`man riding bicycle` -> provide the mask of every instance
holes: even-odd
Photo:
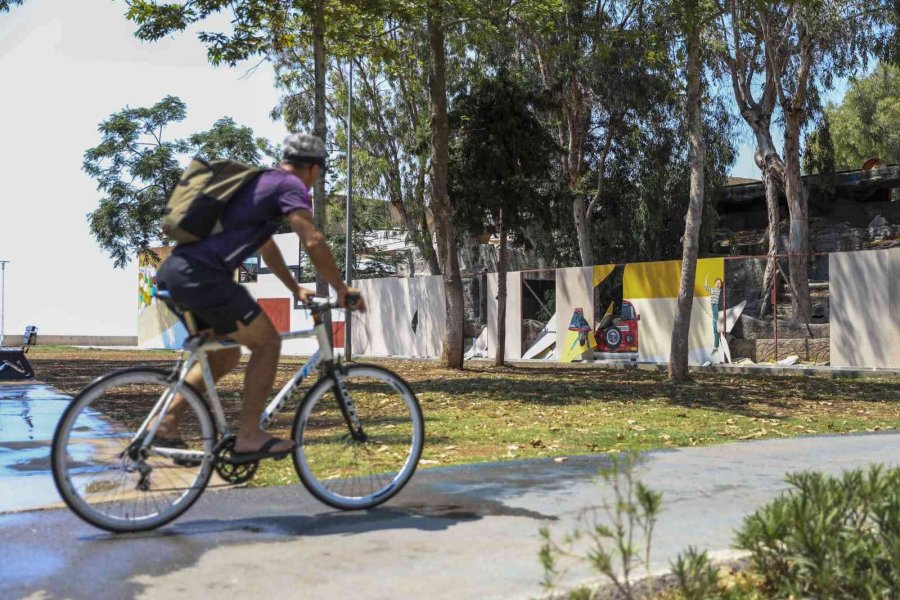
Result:
[[[211,330],[216,336],[226,336],[249,348],[251,352],[244,379],[244,397],[238,430],[231,458],[236,463],[251,462],[265,458],[284,458],[293,448],[293,442],[273,437],[260,429],[260,418],[273,385],[280,353],[281,340],[270,320],[246,289],[234,280],[233,273],[246,258],[258,251],[270,270],[291,292],[297,301],[306,303],[314,294],[298,285],[272,237],[282,216],[304,245],[315,268],[337,292],[339,306],[346,307],[348,288],[342,279],[323,234],[313,222],[309,189],[325,170],[327,153],[321,138],[306,134],[292,134],[284,140],[281,164],[277,168],[262,172],[242,188],[228,202],[221,220],[223,231],[196,242],[178,246],[159,268],[157,278],[159,289],[167,290],[173,301],[193,314],[199,330]],[[172,445],[180,443],[179,421],[184,401],[177,395],[169,412],[160,424],[156,438]],[[209,354],[210,369],[216,381],[236,367],[240,360],[240,348],[236,347]],[[205,387],[200,366],[195,364],[185,380],[202,393]],[[359,299],[354,309],[364,311],[365,303]]]

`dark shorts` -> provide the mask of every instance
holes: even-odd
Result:
[[[199,330],[213,329],[216,334],[227,335],[236,331],[238,322],[248,325],[263,311],[246,289],[232,278],[231,274],[179,255],[173,254],[164,261],[158,270],[157,277],[158,289],[169,291],[172,301],[166,301],[170,308],[184,321],[181,309],[187,309],[194,315]]]

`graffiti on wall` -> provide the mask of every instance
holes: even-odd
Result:
[[[176,349],[181,347],[187,335],[187,331],[179,320],[166,306],[155,297],[158,266],[167,253],[168,248],[163,248],[155,251],[157,255],[140,255],[138,263],[139,270],[138,287],[138,342],[141,347],[150,348]]]
[[[593,323],[589,323],[582,307],[574,309],[560,357],[561,362],[601,359],[631,360],[645,362],[668,362],[681,276],[681,261],[660,261],[622,265],[602,265],[593,267]],[[722,360],[724,342],[723,305],[724,261],[719,258],[698,260],[689,336],[689,354],[692,363],[718,362]]]

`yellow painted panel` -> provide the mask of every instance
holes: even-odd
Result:
[[[644,263],[635,263],[626,265],[623,284],[623,296],[627,299],[652,298],[677,298],[679,293],[681,273],[681,261],[673,260]],[[698,260],[694,291],[695,297],[707,297],[711,294],[704,288],[706,284],[713,288],[716,277],[724,279],[724,261],[720,258],[712,258]]]
[[[561,356],[560,362],[565,363],[572,362],[577,359],[581,359],[584,352],[596,348],[597,344],[593,332],[588,332],[583,337],[580,332],[574,331],[567,331],[566,334],[565,342]],[[582,341],[586,342],[586,345],[579,343]]]
[[[715,287],[715,281],[718,277],[724,281],[724,259],[719,258],[698,259],[694,291],[695,297],[706,297],[710,296],[710,292],[705,289],[706,284],[711,288]]]
[[[680,281],[680,260],[626,264],[623,282],[623,295],[625,299],[648,298],[669,298],[678,296]]]
[[[604,280],[616,269],[616,265],[597,265],[593,267],[593,286],[595,287],[600,284]]]

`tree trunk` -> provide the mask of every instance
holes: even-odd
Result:
[[[771,162],[764,167],[762,175],[765,188],[768,222],[768,252],[761,293],[762,304],[760,310],[760,317],[765,316],[768,303],[769,291],[774,283],[777,256],[780,244],[780,217],[779,198],[780,182],[784,180],[782,175],[777,175],[775,165]]]
[[[429,78],[429,88],[431,104],[431,140],[432,162],[431,188],[438,259],[443,274],[446,303],[446,330],[441,359],[448,368],[463,369],[464,298],[460,273],[457,240],[453,224],[453,211],[448,193],[449,151],[449,124],[447,110],[445,38],[442,20],[443,16],[442,0],[430,0],[427,21],[427,26],[431,58]]]
[[[590,233],[589,224],[586,212],[586,204],[584,196],[576,190],[573,202],[573,213],[578,244],[583,266],[592,266],[595,262],[592,243],[590,237]]]
[[[668,374],[672,380],[684,380],[688,377],[689,334],[694,294],[694,290],[704,198],[704,172],[705,152],[702,136],[700,64],[700,26],[689,27],[687,35],[687,85],[688,89],[687,114],[689,133],[690,200],[685,222],[685,232],[683,238],[683,254],[680,287],[673,329]]]
[[[507,283],[508,256],[507,245],[507,231],[503,211],[501,208],[499,222],[499,252],[497,272],[498,276],[498,294],[497,298],[498,302],[497,320],[497,348],[495,360],[496,366],[505,366],[506,315]]]
[[[791,289],[793,320],[800,323],[809,323],[811,315],[811,304],[809,291],[808,270],[809,236],[809,219],[807,194],[801,179],[800,150],[800,134],[803,118],[802,109],[785,110],[785,188],[790,218],[789,245],[789,277]]]
[[[324,0],[315,0],[314,7],[313,39],[314,53],[314,134],[327,143],[326,98],[326,88],[327,64],[325,50],[325,35]],[[324,231],[327,226],[327,202],[324,176],[315,181],[313,207],[314,219],[318,228]],[[329,285],[317,271],[316,276],[316,295],[322,297],[329,297]],[[330,313],[325,313],[323,317],[330,340],[332,335],[331,317]]]

